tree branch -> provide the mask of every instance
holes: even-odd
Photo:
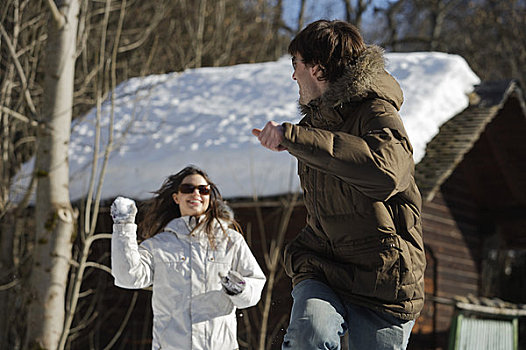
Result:
[[[136,290],[133,294],[133,296],[126,314],[118,330],[115,334],[115,335],[107,345],[104,349],[104,350],[111,349],[121,335],[128,322],[137,300],[138,294]]]
[[[6,43],[11,56],[13,60],[14,64],[19,76],[22,83],[22,87],[24,91],[24,96],[29,107],[32,113],[36,115],[36,109],[31,97],[27,88],[27,80],[22,67],[18,58],[15,48],[12,43],[2,23],[0,23],[0,34],[4,39]]]
[[[97,268],[106,272],[110,274],[111,274],[111,268],[110,268],[105,265],[94,262],[89,261],[85,263],[85,267],[92,267]]]
[[[39,123],[37,121],[33,120],[26,116],[22,114],[12,110],[4,106],[0,106],[0,111],[14,118],[24,122],[28,123],[32,126],[38,126]]]
[[[54,1],[55,0],[46,0],[46,2],[49,8],[56,23],[59,28],[63,26],[65,23],[65,17],[59,10]]]
[[[4,291],[9,289],[17,285],[20,281],[19,279],[16,279],[4,285],[0,285],[0,291]]]

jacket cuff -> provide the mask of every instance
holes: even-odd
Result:
[[[282,125],[284,133],[284,138],[281,144],[288,149],[290,149],[292,145],[293,147],[295,137],[294,136],[295,132],[294,131],[294,125],[290,123],[286,122],[282,124]]]
[[[120,223],[118,224],[114,223],[113,226],[113,233],[118,235],[121,236],[133,238],[136,238],[136,234],[137,226],[135,223]]]
[[[234,295],[230,295],[223,293],[229,298],[236,308],[241,309],[247,308],[256,305],[260,298],[261,297],[255,297],[252,285],[247,285],[245,289],[241,293]]]

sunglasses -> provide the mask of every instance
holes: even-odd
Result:
[[[196,189],[198,190],[200,195],[209,195],[210,193],[210,189],[209,185],[201,185],[195,186],[191,184],[181,184],[178,189],[180,193],[187,194],[193,193]]]

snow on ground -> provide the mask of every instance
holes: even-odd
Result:
[[[114,129],[115,148],[111,155],[103,185],[103,199],[122,195],[136,199],[148,199],[168,175],[173,174],[189,164],[197,165],[207,172],[226,198],[275,195],[299,190],[295,159],[286,152],[272,152],[262,147],[251,133],[253,127],[263,127],[268,120],[298,122],[299,118],[297,105],[298,91],[296,83],[291,79],[292,69],[289,56],[274,62],[238,65],[227,67],[193,69],[182,72],[131,79],[119,85],[115,91],[114,118]],[[426,145],[437,132],[440,125],[468,106],[468,94],[479,81],[462,57],[442,53],[386,53],[387,68],[399,82],[404,92],[405,101],[400,112],[414,148],[415,162],[420,161],[424,154]],[[70,168],[71,174],[70,193],[73,200],[86,196],[90,178],[96,114],[95,108],[73,126],[70,151]],[[105,148],[111,111],[111,101],[106,101],[102,108],[103,139],[101,149]],[[28,163],[24,168],[25,172],[32,169]]]

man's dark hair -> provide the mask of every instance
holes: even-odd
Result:
[[[333,82],[343,75],[344,69],[353,63],[362,53],[367,48],[358,29],[353,25],[347,22],[338,20],[329,21],[327,20],[319,20],[310,24],[299,33],[296,36],[289,45],[288,52],[293,56],[298,53],[302,56],[304,64],[311,65],[319,65],[323,73],[319,80],[325,80]]]

